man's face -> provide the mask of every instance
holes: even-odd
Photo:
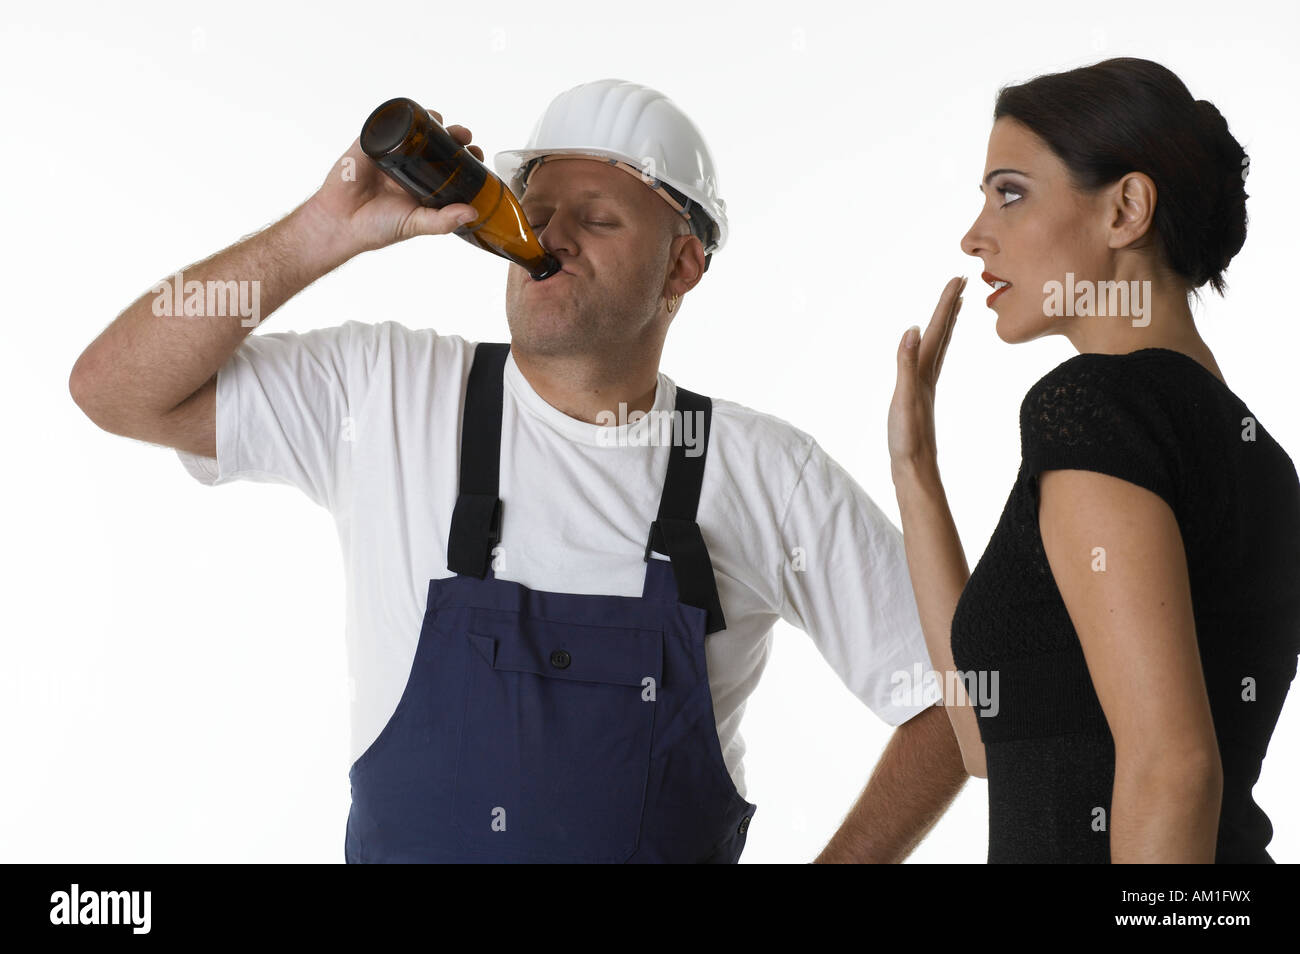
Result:
[[[561,263],[563,271],[541,281],[533,281],[522,267],[512,264],[508,273],[506,310],[514,348],[531,353],[553,355],[616,352],[664,336],[668,318],[661,308],[672,255],[684,240],[673,237],[687,232],[684,220],[639,179],[598,159],[549,159],[535,170],[521,201],[526,218],[544,247]]]

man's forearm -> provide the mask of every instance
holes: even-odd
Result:
[[[866,787],[837,832],[817,858],[816,863],[899,863],[907,858],[949,806],[968,777],[949,718],[941,705],[934,705],[896,728]]]
[[[164,415],[192,394],[214,375],[257,324],[302,289],[347,260],[353,254],[340,244],[339,237],[309,199],[282,219],[206,259],[181,269],[182,294],[178,299],[171,288],[176,278],[169,274],[128,307],[85,349],[72,370],[69,386],[78,403],[106,429],[129,426],[130,421]],[[207,288],[215,288],[222,282],[225,300],[224,315],[208,313]],[[203,290],[193,302],[204,314],[186,316],[187,285],[193,281]],[[240,313],[241,293],[245,302],[256,301],[256,321]]]

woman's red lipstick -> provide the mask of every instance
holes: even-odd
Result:
[[[994,301],[1004,293],[1007,289],[1011,287],[1011,283],[989,272],[984,271],[981,276],[985,282],[995,287],[995,291],[986,299],[986,305],[991,306]]]

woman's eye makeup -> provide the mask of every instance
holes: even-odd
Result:
[[[1024,195],[1021,191],[1014,187],[1008,186],[1000,186],[996,188],[997,192],[1005,197],[1009,194],[1016,197],[1012,199],[1007,199],[1003,202],[1001,207],[1004,207],[1020,199]]]

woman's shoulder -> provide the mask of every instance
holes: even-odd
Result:
[[[1135,415],[1142,416],[1142,408],[1157,401],[1150,375],[1144,376],[1132,360],[1132,354],[1107,354],[1084,352],[1063,361],[1034,382],[1021,401],[1020,416],[1022,438],[1028,446],[1044,443],[1072,445],[1114,439],[1116,427],[1130,422]]]
[[[1021,406],[1022,431],[1043,439],[1083,436],[1091,432],[1098,436],[1113,426],[1140,425],[1152,437],[1175,437],[1182,424],[1246,410],[1243,401],[1215,374],[1190,355],[1166,348],[1146,348],[1124,353],[1083,352],[1063,361],[1040,378],[1028,389]]]
[[[1188,354],[1163,348],[1148,348],[1120,354],[1080,353],[1058,364],[1030,387],[1019,409],[1024,476],[1054,468],[1095,470],[1124,478],[1151,489],[1169,501],[1176,513],[1223,509],[1238,484],[1254,482],[1293,486],[1295,469],[1288,455],[1255,418],[1244,401],[1210,369]]]
[[[1202,443],[1192,422],[1197,418],[1227,420],[1194,371],[1223,388],[1223,383],[1187,355],[1162,349],[1147,349],[1121,354],[1079,353],[1056,366],[1030,386],[1020,407],[1022,473],[1028,477],[1048,469],[1081,469],[1106,473],[1146,487],[1166,499],[1177,513],[1188,492],[1184,482],[1200,454],[1193,445]],[[1180,379],[1190,374],[1191,385]]]
[[[1200,388],[1208,388],[1232,395],[1231,389],[1204,365],[1188,354],[1167,348],[1151,347],[1120,353],[1081,352],[1061,362],[1037,380],[1027,392],[1027,397],[1052,390],[1081,391],[1105,385],[1130,387],[1135,380],[1153,386],[1171,380],[1182,381]]]

